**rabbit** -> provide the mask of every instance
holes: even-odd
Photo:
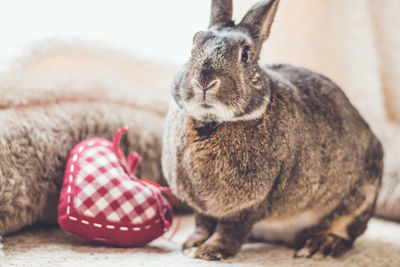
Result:
[[[162,167],[163,173],[172,191],[178,198],[192,207],[195,213],[195,232],[183,243],[182,251],[191,257],[209,260],[219,260],[236,255],[244,242],[251,240],[283,243],[295,250],[295,257],[338,257],[351,248],[355,239],[365,231],[368,220],[372,216],[382,175],[383,163],[383,150],[380,142],[340,88],[328,78],[304,68],[283,64],[259,65],[258,60],[263,42],[268,38],[279,0],[266,0],[257,2],[237,25],[232,20],[232,0],[212,0],[210,25],[208,29],[195,34],[190,59],[177,74],[173,82],[169,107],[164,130],[162,154]]]

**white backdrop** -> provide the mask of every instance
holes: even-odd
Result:
[[[85,39],[99,41],[140,55],[174,62],[180,64],[186,61],[190,52],[194,32],[207,28],[210,1],[200,0],[154,0],[150,1],[140,0],[0,0],[0,70],[4,69],[7,64],[15,57],[20,55],[33,43],[51,38],[74,39]]]

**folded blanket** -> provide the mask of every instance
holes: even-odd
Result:
[[[31,53],[14,63],[9,70],[0,75],[0,235],[14,232],[25,226],[40,222],[55,222],[59,193],[63,177],[64,168],[69,152],[77,143],[86,138],[96,136],[110,139],[118,128],[125,124],[131,127],[121,145],[125,151],[135,150],[143,157],[143,162],[138,171],[138,176],[163,183],[161,168],[161,151],[163,118],[167,109],[169,89],[176,67],[158,63],[149,63],[125,53],[91,43],[75,43],[49,41],[32,49]],[[377,215],[400,220],[400,133],[399,127],[382,122],[372,125],[385,146],[385,174],[382,191],[378,201]]]

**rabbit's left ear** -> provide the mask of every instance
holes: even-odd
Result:
[[[214,25],[223,23],[227,23],[232,21],[232,14],[233,10],[232,5],[232,0],[212,0],[211,3],[211,15],[209,28],[213,27]]]
[[[250,9],[239,24],[249,30],[252,37],[255,42],[257,55],[258,55],[261,49],[262,44],[268,37],[270,33],[271,27],[279,4],[279,0],[261,0]]]

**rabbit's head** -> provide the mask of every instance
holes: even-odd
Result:
[[[178,106],[186,113],[198,120],[209,121],[233,121],[254,119],[261,116],[269,100],[270,91],[268,78],[259,65],[258,60],[262,44],[268,37],[279,0],[264,0],[259,2],[250,9],[239,24],[235,24],[232,20],[232,0],[212,0],[210,25],[208,30],[196,33],[193,39],[193,47],[190,59],[176,77],[173,89],[173,97]]]

